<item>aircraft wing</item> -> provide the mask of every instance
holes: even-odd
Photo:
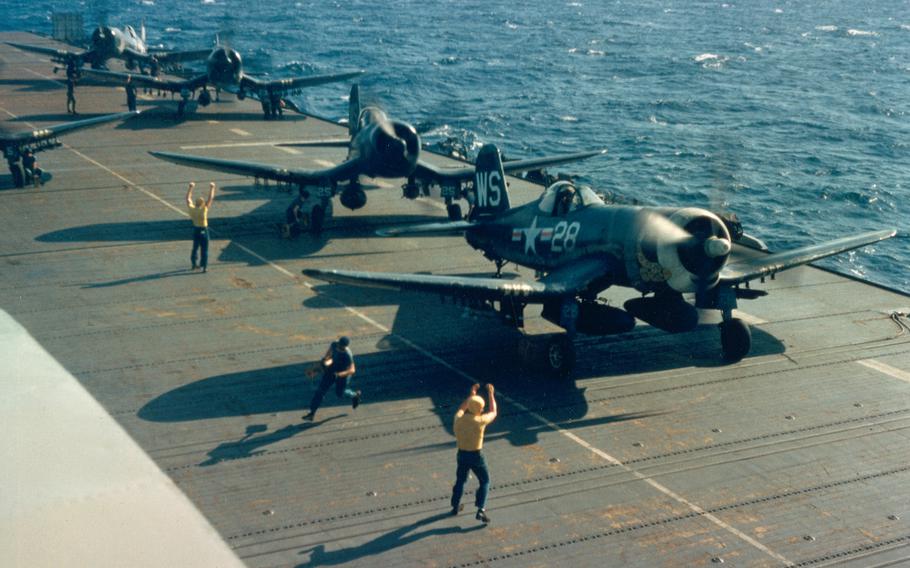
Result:
[[[275,146],[288,147],[342,147],[346,148],[350,147],[351,138],[344,138],[342,139],[329,139],[306,141],[291,142],[275,144]]]
[[[130,111],[126,112],[106,115],[63,123],[32,131],[20,132],[4,138],[4,142],[22,145],[34,143],[54,138],[65,133],[96,126],[110,122],[127,118],[140,114],[140,111]]]
[[[67,59],[74,58],[82,58],[89,52],[77,53],[65,50],[48,47],[10,42],[5,42],[7,44],[24,51],[28,51],[48,56],[54,61],[58,62],[65,63]]]
[[[592,157],[605,154],[606,150],[593,151],[565,154],[536,158],[503,162],[503,169],[506,174],[535,170],[547,167],[586,159]],[[418,177],[433,179],[444,182],[453,182],[471,179],[475,172],[474,166],[465,166],[453,168],[442,168],[419,160],[415,172]]]
[[[302,184],[319,184],[330,183],[344,179],[348,179],[357,173],[358,163],[354,160],[343,162],[333,167],[321,169],[290,169],[273,165],[213,158],[164,152],[151,151],[150,154],[160,159],[181,165],[197,168],[287,182]]]
[[[272,80],[261,80],[244,74],[241,78],[241,89],[245,90],[252,95],[257,95],[259,91],[263,90],[270,91],[286,91],[306,87],[347,80],[362,75],[365,71],[360,70],[353,72],[288,78]]]
[[[159,63],[166,64],[200,60],[207,58],[212,53],[212,49],[180,51],[150,51],[146,58],[150,59],[153,54],[158,59]]]
[[[146,87],[180,93],[184,88],[191,91],[202,87],[206,85],[208,79],[207,74],[202,74],[186,80],[173,80],[163,79],[139,73],[117,72],[105,70],[89,69],[82,69],[81,74],[97,78],[109,83],[123,85],[130,76],[135,87]]]
[[[590,284],[606,275],[609,264],[601,258],[582,259],[538,281],[508,280],[497,278],[489,278],[420,274],[392,273],[338,270],[303,269],[303,274],[321,280],[363,287],[372,287],[404,291],[414,291],[440,294],[445,296],[481,300],[501,300],[515,298],[527,303],[540,303],[548,299],[574,295],[588,288]]]
[[[735,285],[801,265],[809,263],[823,258],[865,246],[895,236],[896,230],[880,230],[841,238],[826,242],[730,263],[723,268],[720,274],[720,285]]]

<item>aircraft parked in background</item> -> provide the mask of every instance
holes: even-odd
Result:
[[[84,70],[85,74],[123,85],[129,77],[135,86],[151,88],[180,94],[181,98],[178,107],[178,116],[183,116],[187,103],[196,90],[201,90],[197,102],[202,106],[207,106],[213,100],[207,87],[211,87],[235,94],[241,100],[249,96],[261,102],[266,118],[277,117],[282,106],[283,97],[290,92],[306,87],[347,80],[361,75],[363,71],[358,71],[334,74],[268,80],[258,79],[244,73],[241,56],[236,50],[219,44],[208,53],[205,72],[189,79],[166,79],[139,74],[96,70]]]
[[[102,69],[110,58],[122,59],[128,69],[152,65],[153,57],[162,65],[202,59],[210,53],[210,49],[174,52],[149,50],[145,37],[145,27],[141,26],[141,33],[137,33],[130,25],[121,29],[109,26],[98,26],[93,32],[90,38],[90,47],[85,51],[76,52],[35,45],[5,42],[16,48],[49,56],[55,62],[65,66],[79,68],[88,63],[93,69]]]
[[[568,375],[576,359],[572,339],[575,334],[603,335],[631,331],[637,318],[668,332],[691,331],[699,322],[698,309],[720,310],[723,320],[720,326],[721,344],[726,360],[738,361],[752,348],[750,327],[732,315],[739,299],[754,299],[767,293],[747,287],[749,282],[797,266],[893,237],[894,229],[870,232],[772,254],[746,254],[733,248],[734,239],[723,220],[705,209],[608,205],[590,188],[561,181],[549,186],[537,201],[511,209],[499,150],[493,145],[483,146],[476,163],[476,206],[467,220],[386,230],[386,235],[463,233],[468,243],[497,264],[497,275],[506,261],[531,268],[541,275],[535,282],[440,275],[384,273],[343,270],[303,270],[303,274],[327,281],[353,285],[430,292],[497,309],[506,322],[519,328],[523,326],[523,309],[529,304],[543,304],[542,316],[568,332],[549,339],[539,361],[553,374]],[[635,288],[643,296],[626,301],[622,310],[598,300],[598,294],[613,285]],[[531,353],[529,337],[520,351]]]

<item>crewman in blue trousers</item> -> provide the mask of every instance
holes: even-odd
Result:
[[[202,251],[199,266],[203,272],[207,272],[208,251],[209,237],[207,214],[213,202],[217,185],[211,181],[207,200],[199,197],[193,203],[192,194],[196,182],[190,182],[186,196],[186,201],[188,212],[193,224],[193,245],[191,255],[191,262],[192,270],[197,270],[197,252]]]

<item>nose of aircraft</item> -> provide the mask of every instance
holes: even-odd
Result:
[[[713,236],[705,240],[704,249],[706,255],[711,258],[717,258],[726,256],[731,252],[732,246],[731,242],[726,239],[714,236]]]

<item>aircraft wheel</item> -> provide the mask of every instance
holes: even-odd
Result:
[[[447,205],[447,212],[449,220],[453,221],[457,221],[462,220],[463,217],[460,205],[456,203],[451,203]]]
[[[325,209],[320,205],[315,205],[311,211],[310,226],[311,232],[316,235],[321,234],[325,219]]]
[[[408,183],[402,186],[404,198],[411,200],[416,199],[419,195],[420,190],[418,185],[415,183]]]
[[[737,362],[747,355],[751,348],[751,334],[749,326],[740,319],[734,318],[720,323],[721,342],[724,358],[728,361],[733,362]]]
[[[574,345],[567,335],[558,334],[548,338],[544,346],[544,359],[543,363],[548,375],[558,378],[564,378],[568,376],[574,368],[576,357]]]

